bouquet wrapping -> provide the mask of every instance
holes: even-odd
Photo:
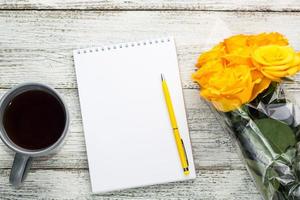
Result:
[[[208,51],[200,55],[196,65],[198,69],[192,76],[193,80],[200,85],[200,95],[214,107],[223,126],[233,137],[237,143],[247,169],[264,199],[300,199],[300,112],[295,100],[284,88],[284,81],[292,81],[290,77],[300,71],[300,55],[289,44],[287,39],[279,33],[262,33],[255,35],[235,35],[224,40]]]

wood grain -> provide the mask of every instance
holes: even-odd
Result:
[[[72,56],[72,49],[137,40],[167,35],[175,36],[182,81],[184,88],[198,88],[191,80],[190,76],[195,69],[194,65],[199,54],[215,43],[209,38],[221,38],[215,34],[227,31],[231,33],[256,33],[266,31],[278,31],[286,35],[294,47],[300,50],[300,33],[294,30],[300,23],[300,13],[277,13],[221,12],[200,12],[196,11],[190,12],[157,11],[153,12],[142,11],[138,12],[128,11],[113,11],[107,12],[93,11],[76,11],[72,12],[58,11],[1,11],[0,16],[0,88],[8,88],[20,82],[33,81],[44,82],[58,88],[77,88]],[[295,83],[290,87],[297,88]],[[219,22],[221,21],[221,28]]]
[[[246,174],[246,170],[219,170],[217,171],[203,170],[197,172],[197,179],[190,181],[181,182],[144,187],[136,189],[130,189],[118,192],[113,192],[101,195],[91,194],[90,189],[89,175],[87,170],[32,170],[29,174],[23,187],[18,190],[13,189],[8,183],[9,170],[0,170],[0,195],[1,199],[17,200],[26,199],[110,199],[114,200],[123,199],[158,199],[166,199],[170,200],[181,199],[225,200],[230,199],[236,199],[251,200],[260,199],[260,197],[250,178]]]
[[[77,1],[62,4],[58,1],[40,2],[39,1],[0,1],[1,9],[22,9],[13,11],[5,10],[0,11],[0,89],[0,96],[9,88],[21,82],[34,81],[46,83],[58,89],[65,99],[70,108],[71,124],[69,135],[62,150],[57,155],[36,159],[24,187],[17,191],[13,190],[8,184],[8,175],[14,154],[0,143],[0,199],[30,199],[45,198],[56,199],[60,198],[73,199],[173,199],[261,199],[245,170],[227,133],[222,130],[208,106],[198,96],[197,86],[190,80],[190,76],[194,69],[194,64],[198,55],[214,43],[209,38],[216,37],[215,33],[222,33],[229,30],[231,34],[240,33],[251,33],[267,31],[278,31],[284,33],[296,49],[300,49],[300,33],[295,30],[300,22],[300,12],[217,12],[195,11],[93,11],[92,9],[118,9],[123,6],[119,1],[116,8],[101,8],[101,2],[86,3]],[[196,181],[148,187],[98,196],[90,196],[85,146],[82,127],[75,74],[72,57],[72,49],[143,39],[165,35],[171,35],[175,37],[182,80],[194,155],[198,176]],[[221,9],[241,10],[242,4],[229,2],[228,7],[220,5]],[[299,5],[284,7],[278,4],[272,4],[274,10],[289,10],[298,9]],[[299,92],[299,84],[300,76],[295,83],[287,85],[288,89],[294,93]],[[59,9],[61,8],[74,10],[54,10],[27,11],[23,9]],[[142,8],[152,10],[163,4],[155,4],[154,8],[147,8],[143,2]],[[265,11],[260,3],[254,10]],[[178,4],[174,1],[174,6],[179,5],[185,6],[185,2]],[[112,1],[102,1],[107,6]],[[223,26],[214,22],[221,20]],[[168,5],[167,9],[178,9]],[[134,5],[142,4],[135,0]],[[250,4],[259,1],[247,1]],[[76,9],[91,9],[90,11],[80,10]],[[141,9],[132,7],[126,9]]]
[[[37,10],[44,9],[73,9],[104,10],[212,10],[217,11],[221,10],[232,11],[299,11],[300,7],[299,1],[295,0],[285,0],[287,1],[277,0],[272,1],[264,0],[240,0],[236,1],[220,0],[199,0],[201,1],[193,0],[149,0],[145,1],[141,0],[105,0],[100,1],[94,0],[67,0],[63,1],[55,0],[12,0],[8,1],[4,0],[0,0],[0,9],[16,9],[20,10],[37,9]]]

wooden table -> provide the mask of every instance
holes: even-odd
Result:
[[[60,152],[54,156],[40,158],[35,161],[23,187],[17,191],[7,183],[14,154],[0,142],[0,199],[61,199],[216,199],[261,199],[259,194],[245,168],[237,155],[236,150],[227,133],[225,133],[204,101],[199,98],[197,86],[190,80],[190,76],[194,69],[194,64],[199,53],[203,52],[207,40],[211,35],[211,30],[216,19],[221,19],[232,33],[249,33],[267,31],[278,31],[286,35],[294,47],[300,51],[300,34],[299,30],[300,20],[300,2],[295,0],[285,1],[263,1],[259,0],[237,1],[221,0],[217,1],[173,0],[151,0],[147,1],[129,0],[124,1],[64,0],[43,1],[35,0],[0,0],[0,96],[14,85],[28,81],[35,81],[48,84],[56,88],[65,99],[70,109],[71,119],[70,131],[66,143]],[[191,181],[152,186],[99,195],[91,194],[87,161],[72,53],[73,49],[113,43],[137,40],[165,35],[173,35],[176,40],[180,68],[196,168],[197,172],[197,179]],[[293,83],[288,88],[292,91],[299,91],[299,84]]]

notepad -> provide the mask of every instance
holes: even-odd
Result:
[[[99,193],[150,185],[186,180],[195,178],[195,171],[182,90],[174,38],[167,37],[136,42],[132,42],[77,50],[73,51],[79,93],[84,132],[87,151],[92,192]],[[178,154],[161,84],[161,73],[163,73],[168,83],[171,96],[181,136],[184,142],[189,163],[190,175],[184,175]]]

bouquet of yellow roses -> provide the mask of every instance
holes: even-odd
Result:
[[[265,199],[300,199],[300,111],[296,104],[287,96],[282,83],[283,80],[291,80],[290,77],[300,71],[300,54],[290,47],[287,39],[282,35],[278,33],[263,33],[255,35],[236,35],[226,39],[208,51],[199,56],[196,66],[198,67],[197,71],[192,75],[193,80],[197,82],[200,86],[200,95],[214,106],[218,112],[218,117],[221,117],[224,127],[233,135],[239,146],[247,168],[261,193]]]

